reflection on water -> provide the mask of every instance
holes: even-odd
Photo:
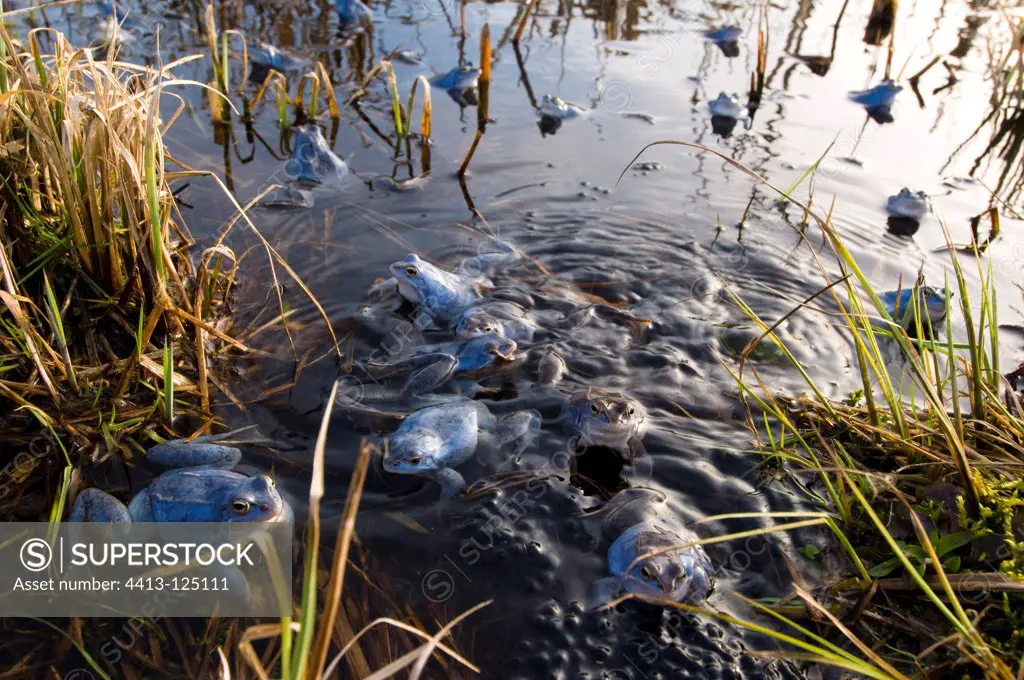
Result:
[[[753,6],[711,2],[540,2],[515,42],[524,7],[506,2],[457,4],[442,0],[394,0],[372,3],[372,22],[355,32],[341,23],[333,0],[218,2],[217,25],[242,31],[249,46],[270,45],[303,62],[324,64],[343,110],[340,121],[319,117],[325,141],[350,172],[301,209],[254,211],[254,222],[310,286],[332,320],[346,359],[338,363],[316,313],[296,290],[284,289],[295,349],[283,341],[240,363],[232,394],[274,439],[313,440],[332,380],[372,353],[404,318],[365,315],[368,288],[410,252],[446,267],[473,253],[486,231],[518,245],[531,261],[505,288],[530,310],[554,315],[560,295],[590,296],[652,322],[642,337],[601,314],[552,340],[567,365],[564,389],[598,386],[630,393],[651,415],[643,466],[597,452],[546,472],[541,489],[510,488],[440,508],[418,480],[371,472],[358,527],[361,544],[394,597],[424,619],[443,618],[492,596],[501,610],[463,629],[459,647],[491,677],[737,677],[777,677],[788,672],[745,653],[758,642],[714,624],[633,607],[589,617],[578,610],[588,583],[606,572],[602,554],[584,546],[576,517],[618,488],[646,485],[665,491],[686,521],[726,512],[797,509],[794,499],[760,480],[730,374],[719,364],[756,336],[729,298],[736,291],[765,319],[778,318],[821,285],[811,252],[823,246],[803,215],[711,152],[656,146],[617,180],[637,152],[652,140],[672,138],[701,143],[735,158],[783,188],[815,166],[817,173],[794,192],[828,212],[873,283],[887,290],[924,272],[929,281],[942,281],[947,263],[941,216],[956,243],[966,243],[993,205],[1001,210],[1003,236],[989,247],[1004,322],[1018,322],[1012,284],[1020,270],[1016,208],[1022,182],[1022,112],[1016,93],[993,97],[986,50],[1003,38],[1001,20],[983,3],[900,3],[896,17],[883,13],[895,3],[801,1],[788,8],[769,6],[763,92],[750,127],[709,114],[708,103],[720,92],[744,92],[757,68],[758,11]],[[244,203],[278,180],[295,151],[295,132],[281,129],[272,95],[226,123],[212,123],[205,93],[178,88],[188,105],[169,142],[173,156],[189,167],[212,169]],[[721,573],[713,607],[741,614],[729,594],[771,598],[789,592],[789,561],[811,578],[820,566],[792,555],[813,536],[799,534],[708,548]],[[125,57],[154,65],[158,31],[163,62],[206,50],[200,3],[170,0],[121,5],[134,38],[121,46]],[[804,309],[777,330],[830,394],[840,399],[857,386],[846,341],[825,309]],[[403,100],[416,76],[457,80],[476,69],[485,24],[494,49],[491,82],[477,89],[435,80],[431,143],[396,134],[387,78],[367,78],[383,57],[391,60]],[[182,193],[185,220],[198,240],[208,242],[234,214],[212,185],[194,179]],[[359,422],[338,417],[329,440],[329,498],[342,499],[360,439],[372,433]],[[269,270],[253,255],[243,261],[237,313],[266,324],[276,312]],[[538,389],[524,370],[487,402],[496,412],[535,407],[550,419],[559,395]],[[59,28],[90,42],[101,8],[84,3],[25,15],[27,25]],[[905,185],[925,190],[937,213],[912,224],[885,216],[886,199]],[[916,78],[884,111],[849,101],[848,94],[906,74]],[[301,500],[309,461],[302,449],[266,464],[286,473],[285,490]],[[527,457],[535,470],[566,446],[565,436],[547,423]],[[545,93],[577,104],[587,113],[570,122],[537,114]],[[230,82],[251,102],[260,84],[235,58]],[[769,352],[759,356],[763,377],[787,384],[787,367]],[[214,71],[202,60],[179,68],[178,76],[209,83]],[[702,536],[757,527],[758,521],[701,524]],[[471,484],[494,473],[480,461],[459,469]],[[231,247],[242,253],[256,241],[240,231]],[[1000,356],[1012,368],[1020,348],[1010,342]],[[460,181],[455,174],[475,143],[473,159]],[[396,614],[381,603],[369,615]],[[717,40],[706,32],[733,29]]]

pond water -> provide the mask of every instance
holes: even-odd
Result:
[[[449,0],[398,0],[373,4],[373,29],[353,35],[340,32],[334,5],[326,1],[221,2],[219,24],[325,65],[344,103],[376,62],[401,48],[422,63],[392,60],[403,100],[414,79],[480,60],[480,32],[488,25],[494,46],[488,123],[463,184],[455,174],[477,131],[477,111],[433,90],[432,145],[396,146],[387,84],[378,77],[356,106],[344,106],[338,126],[322,120],[333,150],[348,162],[350,173],[340,188],[316,192],[312,209],[255,209],[253,221],[316,295],[354,364],[351,376],[369,386],[359,367],[401,321],[397,315],[366,321],[367,289],[410,251],[438,265],[453,266],[493,233],[521,248],[534,261],[495,280],[544,313],[566,308],[552,283],[569,284],[652,321],[642,334],[606,313],[545,338],[569,365],[561,390],[601,386],[631,394],[649,411],[645,457],[625,468],[614,456],[560,457],[568,437],[550,423],[558,412],[550,391],[534,389],[536,349],[483,400],[497,413],[538,407],[546,423],[523,461],[544,483],[438,504],[436,485],[371,468],[357,525],[365,576],[347,580],[373,616],[410,614],[431,629],[484,599],[496,602],[457,628],[455,645],[489,677],[774,677],[792,673],[748,653],[761,642],[718,624],[628,606],[603,614],[580,614],[588,584],[605,574],[604,550],[585,541],[578,516],[619,488],[645,486],[665,492],[674,511],[687,521],[722,513],[797,510],[801,502],[780,484],[762,481],[734,381],[725,368],[754,332],[726,293],[732,290],[771,323],[824,285],[814,254],[835,274],[816,225],[802,230],[803,210],[779,205],[774,193],[708,150],[661,145],[632,160],[648,142],[670,139],[696,142],[731,157],[784,188],[818,162],[816,174],[793,194],[827,214],[874,285],[884,290],[912,283],[919,269],[938,286],[950,268],[940,217],[956,244],[970,241],[971,219],[998,205],[1003,231],[988,253],[999,291],[1003,369],[1015,368],[1020,355],[1018,277],[1022,261],[1015,148],[1020,132],[1013,114],[987,123],[995,88],[987,69],[1005,26],[994,2],[901,2],[894,28],[892,74],[905,85],[886,124],[871,120],[847,94],[882,82],[890,41],[864,42],[871,1],[774,3],[768,6],[765,84],[760,108],[726,136],[718,135],[706,105],[722,91],[746,94],[756,68],[760,6],[753,3],[606,1],[571,3],[542,0],[517,47],[511,39],[523,7],[512,2],[470,2],[464,6],[465,37],[460,36],[460,7]],[[266,435],[295,443],[295,450],[270,456],[251,451],[246,464],[275,469],[301,514],[315,437],[332,383],[350,363],[336,358],[319,314],[280,270],[296,342],[295,353],[279,332],[253,340],[265,355],[239,362],[229,388],[244,414],[222,399],[228,420],[258,423]],[[189,106],[168,140],[173,157],[194,168],[211,170],[245,203],[278,177],[287,151],[271,96],[256,107],[253,125],[213,126],[205,93],[178,89]],[[827,547],[822,536],[810,532],[708,546],[720,580],[708,606],[731,614],[750,615],[732,596],[777,597],[788,593],[794,571],[813,579],[818,567],[795,550],[808,542]],[[840,399],[860,385],[848,343],[834,316],[811,308],[793,315],[778,331],[828,394]],[[163,61],[205,50],[195,4],[169,1],[125,6],[139,38],[123,47],[126,59],[153,62],[157,24]],[[271,275],[257,241],[239,226],[227,241],[244,258],[237,305],[240,320],[267,319],[275,312]],[[335,524],[362,438],[376,436],[338,411],[329,434],[327,527]],[[235,211],[212,181],[198,179],[181,193],[184,219],[201,246],[210,243]],[[886,223],[885,199],[905,186],[929,194],[934,210],[911,235]],[[86,4],[31,17],[86,41],[98,10]],[[542,129],[534,105],[547,93],[587,110],[551,133]],[[802,389],[791,369],[768,354],[757,366],[779,389]],[[742,30],[735,53],[703,38],[704,31],[732,25]],[[696,525],[702,537],[759,527],[757,519]],[[208,60],[177,69],[178,75],[209,83],[213,76]],[[460,466],[470,484],[495,472],[482,462]],[[428,176],[402,192],[384,180]],[[905,80],[939,57],[919,79],[919,99]],[[451,664],[432,677],[469,675]],[[1007,136],[987,149],[1000,124]],[[236,63],[234,84],[246,76]]]

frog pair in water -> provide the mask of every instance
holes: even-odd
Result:
[[[365,367],[367,372],[376,378],[397,374],[412,373],[400,392],[407,399],[430,393],[457,378],[471,379],[499,371],[516,360],[517,342],[497,335],[482,334],[466,339],[417,347],[404,356],[391,357],[385,361],[367,363]],[[464,391],[474,391],[473,384],[460,379],[456,384]]]
[[[146,456],[147,463],[166,470],[147,487],[134,496],[126,508],[121,501],[98,489],[92,488],[82,491],[75,500],[70,516],[71,522],[273,522],[290,520],[291,512],[272,479],[266,475],[247,476],[231,470],[241,461],[241,452],[228,442],[242,431],[198,437],[192,440],[176,440],[164,442],[150,449]]]
[[[414,348],[384,361],[368,364],[370,373],[415,371],[403,391],[408,395],[424,394],[437,388],[459,375],[471,377],[480,372],[515,360],[518,343],[532,340],[535,328],[522,308],[512,302],[483,300],[483,288],[490,282],[483,276],[487,271],[519,262],[521,255],[514,247],[497,239],[491,239],[496,249],[464,260],[457,273],[446,271],[413,254],[389,266],[393,277],[373,287],[378,290],[393,290],[416,308],[413,315],[417,324],[425,328],[447,328],[458,340]]]
[[[625,593],[651,598],[694,604],[705,600],[714,588],[715,576],[713,565],[696,537],[668,508],[663,494],[640,488],[620,491],[600,509],[586,517],[591,527],[599,521],[598,530],[591,531],[611,542],[607,555],[608,569],[611,575],[594,581],[590,588],[589,601],[591,609],[604,605]]]

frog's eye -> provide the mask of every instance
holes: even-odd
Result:
[[[239,515],[245,515],[250,511],[251,505],[248,501],[241,499],[235,499],[231,505],[232,512]]]
[[[600,407],[596,404],[592,404],[591,406],[591,410],[593,415],[597,415],[601,413],[601,411]]]
[[[410,265],[405,267],[405,272],[406,276],[413,278],[419,275],[418,268],[414,266]]]
[[[657,579],[657,573],[655,569],[651,566],[649,564],[645,564],[641,570],[641,574],[646,581],[652,581]]]
[[[413,455],[407,459],[407,463],[411,465],[416,465],[420,463],[423,457],[419,455]]]
[[[635,415],[635,410],[632,406],[627,409],[627,414],[630,418],[631,417]]]

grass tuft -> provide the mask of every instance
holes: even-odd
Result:
[[[163,399],[168,420],[173,414],[175,385],[183,395],[196,392],[196,365],[207,348],[190,344],[183,317],[194,320],[187,325],[209,327],[224,311],[224,303],[193,291],[187,228],[171,217],[175,214],[159,100],[170,88],[190,83],[173,78],[173,64],[161,69],[148,69],[108,59],[97,62],[87,50],[77,50],[58,33],[51,32],[52,53],[42,54],[35,39],[27,41],[28,51],[19,48],[5,27],[0,25],[0,58],[6,83],[0,115],[0,130],[13,152],[0,156],[0,241],[5,245],[0,261],[4,281],[0,291],[0,348],[9,392],[20,395],[20,406],[31,404],[51,414],[58,427],[76,419],[75,433],[86,437],[115,416],[113,405],[120,401],[122,414]],[[114,430],[121,436],[147,428],[145,417],[130,428]]]
[[[829,220],[793,197],[794,185],[782,191],[736,161],[705,147],[685,142],[656,142],[675,144],[714,153],[799,207],[817,224],[833,257],[823,258],[810,249],[825,286],[775,323],[764,320],[735,293],[731,300],[763,333],[746,347],[736,368],[721,359],[736,381],[751,431],[759,441],[766,465],[789,479],[808,505],[828,510],[836,555],[846,555],[848,568],[815,588],[815,595],[798,590],[791,601],[756,606],[812,640],[812,644],[752,622],[733,621],[800,650],[793,657],[834,665],[875,678],[903,678],[932,667],[971,666],[979,676],[1009,680],[1019,676],[1024,643],[1018,633],[1024,620],[1024,481],[1024,419],[1014,395],[1004,398],[1008,383],[999,373],[995,290],[991,267],[983,267],[977,241],[967,251],[977,261],[979,286],[973,295],[961,257],[946,232],[952,279],[948,283],[945,322],[935,329],[913,295],[911,308],[891,314]],[[829,399],[775,331],[784,320],[827,292],[839,329],[846,334],[861,386],[841,402]],[[762,340],[776,344],[807,387],[806,395],[785,394],[769,386],[750,356]],[[796,621],[805,617],[835,631],[860,653],[840,655]],[[806,483],[807,474],[815,476],[825,496]],[[927,618],[927,628],[913,623]],[[917,648],[918,654],[898,652]]]

